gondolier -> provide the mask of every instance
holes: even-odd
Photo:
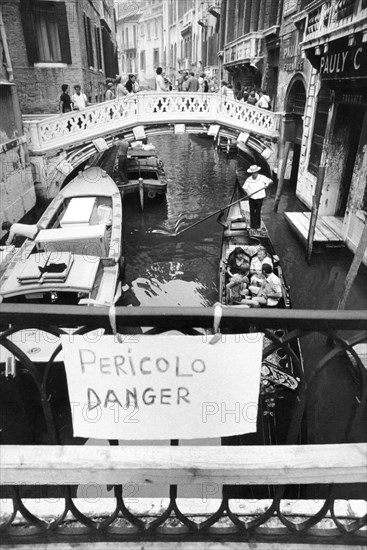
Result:
[[[262,168],[256,165],[252,165],[247,171],[247,173],[251,174],[246,180],[243,186],[243,189],[247,195],[253,195],[249,198],[250,218],[250,223],[251,229],[260,229],[261,223],[261,211],[263,200],[266,195],[265,188],[269,186],[272,182],[271,179],[259,173]]]

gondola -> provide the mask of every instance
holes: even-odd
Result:
[[[122,227],[122,210],[121,197],[114,182],[100,167],[88,167],[62,189],[45,211],[38,222],[40,230],[34,240],[26,239],[9,258],[0,279],[0,299],[2,303],[21,304],[25,311],[30,310],[34,304],[63,305],[79,305],[85,307],[112,306],[121,296],[124,271],[124,259],[121,255]],[[48,363],[59,344],[59,339],[38,327],[26,330],[19,330],[11,335],[12,344],[20,349],[24,359],[20,359],[9,350],[0,345],[0,396],[7,419],[11,416],[12,407],[21,412],[21,423],[5,422],[3,426],[3,438],[5,442],[25,443],[35,441],[46,429],[41,420],[27,423],[35,412],[42,418],[39,393],[34,384],[31,373],[40,379],[47,370]],[[67,392],[64,372],[59,355],[50,374],[50,393],[53,388],[61,403],[67,403]],[[64,326],[63,331],[71,334],[77,329]],[[68,425],[68,419],[59,418],[63,425]],[[36,366],[28,369],[30,360]]]
[[[303,359],[298,339],[291,344],[282,346],[270,353],[264,356],[261,373],[261,382],[257,421],[257,428],[256,433],[222,438],[222,445],[278,445],[287,443],[288,431],[299,393],[303,376]],[[250,230],[248,202],[244,200],[228,208],[225,220],[218,220],[224,226],[219,269],[219,302],[226,307],[243,308],[244,316],[248,308],[240,303],[236,305],[229,305],[226,289],[226,283],[228,282],[227,267],[230,256],[236,247],[241,247],[250,261],[255,256],[260,245],[265,248],[272,259],[274,272],[281,280],[282,290],[282,296],[278,303],[277,307],[286,309],[291,307],[289,291],[284,278],[279,259],[275,252],[273,245],[263,221],[259,230]],[[267,498],[272,495],[272,488],[262,488],[226,486],[223,493],[229,498]],[[244,194],[237,180],[231,202],[241,198]],[[305,425],[302,421],[302,428],[293,444],[305,440]],[[275,336],[281,338],[286,334],[285,330],[279,329],[274,332]],[[264,351],[271,343],[271,339],[264,335]]]
[[[113,175],[122,197],[132,194],[139,195],[140,202],[142,210],[144,209],[144,200],[148,199],[149,201],[162,199],[165,195],[167,190],[167,179],[165,174],[163,161],[156,156],[155,147],[151,144],[142,144],[139,146],[129,147],[127,154],[127,171],[128,181],[124,183],[117,171],[118,163],[118,159],[116,156]]]

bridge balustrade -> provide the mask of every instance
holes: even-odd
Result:
[[[199,93],[171,92],[167,93],[143,92],[124,98],[91,105],[84,110],[51,116],[41,120],[23,120],[24,127],[30,151],[35,154],[40,154],[59,148],[69,148],[92,140],[96,138],[111,135],[128,130],[138,125],[149,126],[168,124],[172,125],[190,123],[218,124],[239,132],[247,132],[276,139],[279,134],[279,119],[280,115],[236,100],[227,99],[220,94],[210,93]]]
[[[13,334],[38,327],[54,338],[66,331],[63,327],[72,327],[79,335],[95,330],[131,334],[138,328],[149,326],[148,335],[176,329],[188,334],[197,334],[199,326],[203,338],[212,338],[214,308],[117,308],[112,319],[110,309],[73,306],[62,306],[2,304],[0,315],[0,344],[16,357],[34,386],[34,398],[42,412],[45,431],[41,445],[3,444],[1,448],[1,487],[3,499],[0,526],[4,548],[30,544],[29,548],[70,547],[121,548],[122,543],[129,548],[194,548],[206,543],[212,547],[245,548],[331,548],[364,547],[367,535],[366,493],[367,479],[366,411],[367,407],[367,372],[354,346],[367,342],[366,319],[364,311],[247,310],[223,308],[220,326],[221,333],[262,331],[270,343],[263,349],[263,362],[280,347],[294,359],[301,378],[298,396],[290,413],[290,422],[284,446],[179,446],[179,441],[172,441],[170,447],[154,446],[119,447],[117,441],[110,441],[110,446],[77,446],[84,441],[69,440],[59,416],[71,417],[68,404],[58,408],[58,397],[53,392],[52,378],[60,367],[55,360],[61,348],[56,344],[45,368],[41,368],[14,343]],[[321,385],[328,378],[327,387],[333,384],[333,374],[342,368],[342,379],[353,379],[355,390],[348,404],[343,404],[343,421],[336,428],[337,440],[324,445],[326,438],[314,425],[313,445],[307,445],[301,434],[305,427],[305,410],[311,418],[315,413],[310,405],[316,393],[325,392]],[[313,338],[320,349],[316,363],[308,366],[307,377],[302,372],[302,354],[297,354],[298,344]],[[162,483],[169,484],[169,494],[164,498],[139,498],[138,488],[144,485],[160,487]],[[8,368],[7,378],[1,380],[2,402],[16,401],[16,382]],[[2,441],[7,440],[19,421],[15,412],[2,418]],[[178,498],[181,485],[200,487],[196,498]],[[238,487],[245,487],[245,493],[236,495]],[[19,403],[26,413],[27,403]],[[100,492],[107,487],[108,497]]]

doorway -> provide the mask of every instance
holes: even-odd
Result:
[[[303,133],[303,119],[306,101],[306,96],[304,82],[300,79],[296,79],[292,84],[289,89],[288,95],[286,101],[286,114],[284,118],[284,142],[290,142],[290,152],[285,177],[290,180],[290,183],[296,187],[297,183],[300,158],[302,137]]]
[[[335,126],[345,127],[347,128],[352,122],[352,127],[349,133],[349,138],[345,145],[347,149],[344,166],[341,177],[339,193],[335,214],[342,217],[344,216],[347,205],[358,147],[364,118],[364,110],[363,108],[351,105],[340,104],[338,108],[335,124]]]

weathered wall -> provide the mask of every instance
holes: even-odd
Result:
[[[36,201],[35,190],[33,183],[33,176],[31,168],[27,161],[26,143],[18,143],[18,145],[6,151],[2,150],[0,154],[0,193],[1,215],[1,223],[4,221],[18,221],[34,206]]]
[[[59,109],[59,100],[62,83],[69,84],[71,93],[76,83],[80,84],[92,102],[100,101],[104,99],[105,81],[104,74],[102,70],[88,68],[82,14],[84,10],[90,18],[93,28],[95,24],[100,27],[99,16],[87,0],[66,0],[66,7],[72,64],[33,64],[28,61],[27,52],[21,18],[19,0],[3,3],[3,15],[13,64],[15,81],[17,85],[21,109],[23,114],[34,113],[56,113]],[[93,32],[91,40],[95,40]]]

